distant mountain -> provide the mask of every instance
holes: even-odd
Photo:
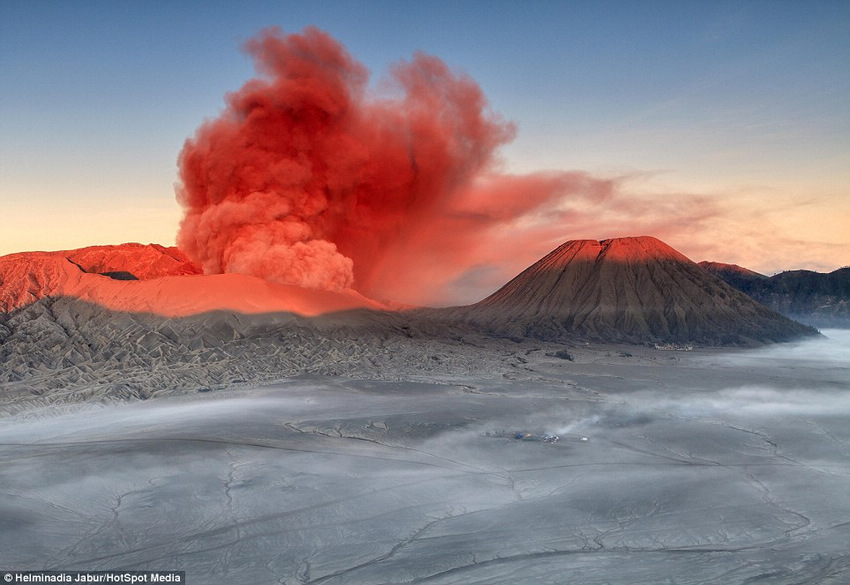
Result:
[[[715,262],[699,262],[698,265],[741,291],[745,287],[752,286],[752,283],[769,278],[764,275],[734,264],[726,264]]]
[[[760,302],[781,313],[802,322],[819,327],[850,327],[850,267],[841,268],[830,273],[821,273],[805,270],[786,271],[770,277],[751,271],[736,265],[713,262],[700,262],[699,266]]]
[[[671,247],[651,236],[602,240],[580,240],[567,242],[527,269],[491,296],[474,305],[450,310],[451,316],[503,335],[549,339],[582,339],[605,342],[702,344],[707,345],[745,344],[788,340],[817,333],[813,329],[795,322],[762,305],[709,273]]]

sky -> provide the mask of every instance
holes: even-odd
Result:
[[[205,120],[221,114],[226,96],[257,74],[243,44],[268,25],[292,34],[311,24],[330,34],[370,71],[372,87],[378,90],[390,67],[422,50],[478,82],[492,110],[516,125],[516,138],[497,152],[502,172],[519,174],[546,171],[579,172],[614,185],[611,199],[585,203],[513,259],[505,252],[506,272],[521,268],[568,239],[655,235],[693,259],[736,263],[766,274],[800,268],[828,271],[850,264],[850,3],[843,1],[607,1],[441,2],[325,1],[165,2],[0,0],[0,254],[31,250],[53,250],[132,241],[173,245],[183,211],[175,198],[179,152]],[[472,274],[454,284],[474,286]]]

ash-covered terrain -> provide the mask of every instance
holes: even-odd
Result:
[[[557,358],[554,343],[493,341],[491,346],[446,345],[421,358],[434,364],[415,372],[398,362],[397,380],[369,378],[366,364],[357,376],[301,375],[264,384],[113,405],[93,404],[24,410],[0,420],[0,550],[4,567],[18,569],[100,570],[111,569],[185,570],[189,583],[647,583],[846,583],[850,577],[850,375],[847,333],[828,332],[825,338],[752,350],[665,351],[633,346],[580,346]],[[517,432],[560,437],[555,443],[513,438]]]
[[[0,551],[0,570],[185,570],[189,584],[430,583],[846,583],[850,576],[850,338],[842,331],[816,332],[763,307],[651,237],[567,243],[480,304],[445,309],[391,310],[352,291],[314,292],[238,274],[202,276],[175,249],[103,247],[82,253],[46,253],[0,258]]]

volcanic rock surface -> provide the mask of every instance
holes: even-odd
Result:
[[[688,343],[715,345],[784,341],[816,332],[765,307],[708,273],[686,257],[657,239],[645,236],[602,240],[579,240],[567,242],[527,269],[491,296],[472,306],[456,309],[451,313],[456,318],[474,323],[494,333],[545,339],[578,338],[595,341],[641,343]]]
[[[307,317],[288,311],[248,314],[223,310],[170,318],[155,314],[117,311],[75,297],[46,297],[11,313],[0,314],[0,412],[15,412],[35,406],[60,405],[92,401],[101,402],[125,401],[229,387],[308,374],[335,376],[395,378],[401,375],[452,367],[471,372],[486,366],[488,350],[465,347],[459,337],[444,329],[438,335],[415,331],[397,312],[354,310]]]
[[[850,267],[842,268],[829,273],[821,273],[805,270],[786,271],[770,277],[733,264],[726,264],[715,262],[699,262],[701,267],[763,304],[793,319],[818,327],[835,327],[850,328]]]

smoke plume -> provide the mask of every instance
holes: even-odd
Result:
[[[185,213],[177,239],[179,248],[210,273],[244,273],[287,284],[330,290],[353,288],[373,298],[419,303],[438,300],[438,292],[498,256],[537,260],[505,245],[498,251],[496,233],[510,231],[528,240],[554,230],[540,217],[577,219],[565,200],[593,207],[611,198],[615,184],[579,173],[554,172],[522,176],[499,174],[497,150],[513,138],[516,128],[491,111],[481,89],[469,76],[451,71],[440,59],[420,53],[393,68],[381,94],[368,86],[368,72],[337,41],[315,27],[287,36],[277,29],[267,29],[245,45],[261,75],[227,97],[225,110],[219,118],[205,122],[184,147],[179,160],[181,183],[176,191]],[[534,253],[547,250],[564,238],[559,228],[552,241],[538,242]]]

